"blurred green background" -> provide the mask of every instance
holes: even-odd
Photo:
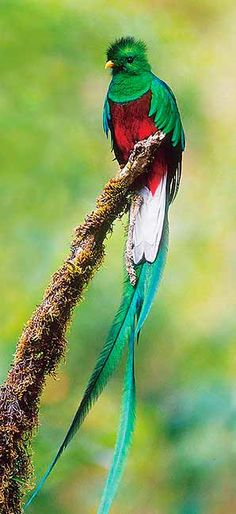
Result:
[[[110,75],[104,69],[106,47],[111,40],[122,35],[136,35],[147,42],[154,71],[171,85],[177,96],[187,136],[187,146],[181,190],[171,210],[171,237],[169,257],[161,289],[142,334],[136,356],[138,409],[134,442],[120,489],[112,510],[113,514],[231,514],[236,512],[236,448],[235,337],[236,328],[235,301],[236,242],[234,233],[236,212],[235,193],[236,188],[235,159],[236,78],[234,69],[236,8],[234,0],[124,1],[26,0],[0,0],[0,164],[1,310],[1,344],[0,377],[4,381],[22,327],[40,300],[51,275],[67,253],[73,229],[93,207],[97,193],[117,169],[101,127],[101,110]],[[75,410],[96,357],[102,344],[119,301],[122,284],[122,262],[125,220],[116,224],[114,232],[107,242],[107,254],[104,264],[86,293],[84,302],[75,312],[68,336],[69,344],[66,361],[60,367],[57,380],[50,378],[43,396],[39,432],[34,441],[34,458],[37,476],[41,475],[54,455]],[[31,509],[31,513],[70,514],[95,514],[112,453],[117,428],[122,382],[122,365]]]

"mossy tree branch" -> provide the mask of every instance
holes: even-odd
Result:
[[[144,141],[137,143],[126,166],[121,170],[116,178],[112,178],[106,185],[97,200],[96,207],[80,226],[76,228],[69,255],[60,268],[53,276],[50,284],[45,293],[42,301],[33,314],[23,331],[18,343],[13,363],[6,379],[0,390],[0,510],[2,514],[21,514],[23,498],[28,488],[32,473],[32,468],[30,456],[30,446],[33,432],[37,428],[39,401],[47,375],[53,373],[65,351],[66,345],[65,333],[74,307],[81,298],[84,289],[102,262],[104,255],[104,241],[107,234],[111,229],[114,220],[126,210],[128,203],[130,187],[138,176],[147,171],[165,134],[159,131]]]

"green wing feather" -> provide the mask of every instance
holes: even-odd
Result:
[[[153,117],[156,127],[160,129],[166,134],[172,133],[171,140],[174,147],[181,143],[182,150],[184,150],[185,141],[183,129],[177,104],[175,97],[172,91],[168,85],[153,74],[153,79],[151,85],[152,98],[149,112],[149,116]]]
[[[119,430],[111,468],[109,472],[100,505],[98,510],[98,514],[108,514],[122,475],[127,455],[132,439],[135,422],[135,405],[136,401],[135,386],[134,361],[134,352],[135,334],[134,325],[131,329],[128,354],[126,369],[124,380],[124,389],[122,401],[122,411]]]

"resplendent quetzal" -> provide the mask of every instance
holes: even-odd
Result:
[[[110,509],[124,465],[126,454],[131,441],[134,426],[135,404],[134,348],[141,329],[148,315],[164,269],[168,246],[168,209],[178,190],[180,180],[182,155],[184,148],[184,133],[175,97],[169,86],[153,74],[146,53],[146,45],[130,36],[116,41],[108,49],[106,67],[112,69],[112,78],[105,101],[103,115],[103,124],[106,135],[110,131],[114,153],[120,165],[124,165],[127,161],[135,143],[152,135],[159,129],[165,135],[147,174],[135,184],[135,195],[130,214],[130,227],[126,252],[128,260],[133,272],[126,272],[122,300],[104,346],[99,356],[78,409],[67,433],[53,461],[26,506],[28,506],[39,491],[62,453],[78,430],[93,404],[98,398],[121,359],[123,351],[127,345],[127,358],[122,405],[122,412],[113,460],[97,514],[107,514]]]

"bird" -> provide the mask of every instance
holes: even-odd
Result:
[[[128,35],[118,39],[108,46],[105,68],[111,71],[111,79],[105,99],[103,111],[103,128],[107,137],[110,133],[112,148],[121,168],[126,164],[136,143],[149,137],[159,131],[163,134],[163,139],[147,172],[135,181],[131,194],[132,199],[130,207],[128,237],[126,248],[126,267],[122,298],[107,338],[97,360],[80,403],[65,437],[49,467],[25,506],[26,509],[38,494],[63,452],[79,429],[94,403],[98,399],[118,365],[125,350],[127,351],[120,422],[113,458],[97,513],[109,514],[117,490],[131,443],[135,422],[136,391],[135,376],[135,351],[142,327],[147,318],[162,278],[168,251],[169,232],[168,213],[170,205],[176,197],[180,184],[182,165],[182,155],[185,148],[185,135],[176,99],[172,90],[165,82],[153,73],[148,59],[146,44],[141,40]]]

